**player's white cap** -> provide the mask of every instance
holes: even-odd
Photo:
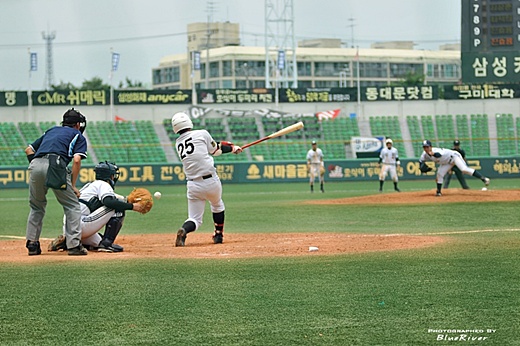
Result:
[[[388,138],[387,140],[386,138],[385,144],[390,144],[388,143],[392,144],[393,144],[393,143],[392,139]]]

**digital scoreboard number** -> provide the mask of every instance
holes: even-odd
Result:
[[[494,83],[498,82],[509,83],[520,83],[520,0],[462,0],[462,16],[461,45],[462,75],[463,83]]]

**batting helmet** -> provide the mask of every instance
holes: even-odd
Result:
[[[393,144],[393,142],[389,137],[387,140],[386,138],[385,144]]]
[[[86,117],[77,110],[73,108],[72,108],[68,110],[63,114],[62,126],[74,127],[77,123],[80,123],[80,132],[83,133],[86,128],[87,124],[87,122]]]
[[[108,182],[112,187],[114,187],[119,177],[119,168],[115,163],[111,163],[107,161],[98,163],[95,167],[94,170],[96,176],[96,180],[100,180]]]
[[[179,133],[182,130],[188,129],[192,129],[193,128],[193,124],[189,116],[189,115],[184,112],[178,112],[173,115],[172,120],[172,124],[173,130],[175,134]]]

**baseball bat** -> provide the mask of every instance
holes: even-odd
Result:
[[[241,148],[244,149],[251,146],[255,145],[269,139],[276,138],[281,136],[298,130],[303,128],[304,126],[303,122],[299,122],[294,124],[286,127],[280,130],[262,138],[249,143],[243,145]]]

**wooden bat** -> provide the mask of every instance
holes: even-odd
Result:
[[[282,129],[267,136],[257,140],[243,145],[241,148],[244,149],[270,139],[279,137],[286,134],[302,129],[304,126],[303,122],[299,122],[294,124],[286,127]]]

